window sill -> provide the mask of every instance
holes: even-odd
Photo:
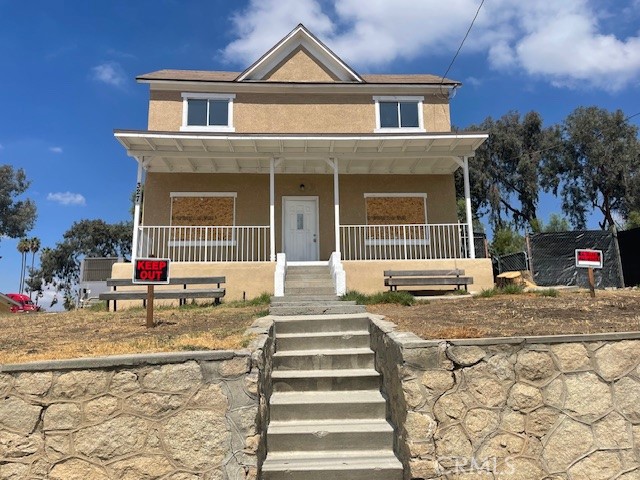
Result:
[[[186,132],[226,132],[231,133],[235,132],[235,128],[227,126],[181,126],[179,131]]]
[[[399,127],[397,128],[378,128],[374,129],[374,133],[426,133],[425,129],[417,127]]]

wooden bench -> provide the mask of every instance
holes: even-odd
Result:
[[[473,283],[473,277],[464,276],[465,271],[461,269],[453,269],[451,270],[390,270],[384,271],[384,284],[390,288],[390,291],[396,291],[398,286],[455,286],[458,291],[462,285],[468,292],[468,285]]]
[[[220,304],[220,300],[225,294],[225,289],[220,285],[227,282],[225,277],[171,277],[168,285],[182,285],[183,289],[167,289],[165,285],[156,285],[154,291],[154,298],[159,299],[179,299],[179,305],[185,304],[188,298],[213,298],[216,304]],[[99,299],[107,302],[107,309],[109,311],[110,301],[113,301],[115,312],[117,308],[117,300],[143,300],[143,304],[146,304],[147,294],[147,288],[142,288],[135,290],[118,290],[119,287],[145,287],[144,285],[134,284],[131,279],[107,279],[107,286],[112,287],[112,291],[99,294]],[[188,289],[188,285],[217,285],[217,287],[213,287],[194,289]]]

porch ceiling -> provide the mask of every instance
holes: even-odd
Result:
[[[487,133],[454,133],[391,135],[261,135],[236,134],[226,135],[169,132],[127,131],[115,131],[115,136],[127,151],[128,155],[142,160],[147,171],[173,173],[269,173],[271,157],[276,159],[276,173],[330,174],[334,172],[326,160],[337,159],[339,174],[450,174],[460,166],[459,157],[473,156],[475,151],[487,138]]]

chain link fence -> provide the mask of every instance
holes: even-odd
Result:
[[[527,252],[523,251],[505,255],[492,257],[494,273],[497,275],[504,272],[511,271],[525,271],[530,270],[529,258]]]
[[[588,287],[588,269],[575,267],[575,249],[593,249],[602,251],[604,260],[603,268],[595,270],[596,288],[619,287],[625,287],[622,272],[622,264],[616,238],[610,231],[571,231],[561,232],[530,234],[527,239],[530,261],[529,266],[535,283],[540,286],[573,286]]]

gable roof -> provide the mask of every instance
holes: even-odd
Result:
[[[214,71],[180,70],[164,69],[138,76],[136,80],[145,82],[150,81],[218,82],[238,82],[239,72]],[[462,84],[461,82],[431,74],[361,74],[362,83],[375,84],[413,84],[436,85],[443,84],[449,86]]]
[[[237,81],[260,81],[280,63],[296,49],[302,47],[322,65],[342,81],[363,82],[362,78],[350,67],[307,29],[303,24],[300,24],[269,50],[253,64],[238,76]]]
[[[422,85],[439,85],[450,87],[460,86],[462,82],[429,74],[374,74],[360,75],[334,53],[302,24],[300,24],[243,72],[182,70],[165,69],[140,75],[135,79],[141,82],[150,83],[155,81],[182,82],[243,83],[274,83],[287,84],[300,82],[268,80],[269,75],[276,69],[294,52],[301,49],[322,67],[332,74],[336,80],[330,83],[345,84]],[[315,84],[328,82],[309,81],[304,83]]]

